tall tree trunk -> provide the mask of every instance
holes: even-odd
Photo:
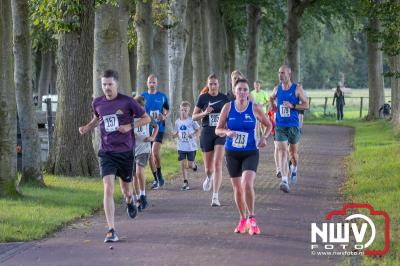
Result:
[[[193,80],[192,89],[193,99],[196,100],[202,87],[204,87],[206,76],[205,68],[204,39],[202,28],[203,21],[201,13],[201,0],[192,0],[193,10],[192,9],[193,14],[191,18],[192,20],[192,48],[191,46],[192,53],[191,53],[193,69]]]
[[[152,41],[152,29],[151,12],[152,0],[137,0],[136,5],[135,24],[137,35],[137,79],[136,84],[137,94],[139,94],[146,89],[147,76],[151,73],[151,57],[150,57]]]
[[[137,60],[136,47],[129,50],[129,63],[130,73],[131,87],[133,92],[136,92],[136,82],[137,64]]]
[[[193,3],[189,0],[187,3],[185,23],[186,41],[187,42],[185,55],[184,57],[183,84],[182,99],[188,101],[193,106],[194,101],[193,92],[193,76],[192,53],[192,44],[193,30],[192,32],[193,27],[192,23],[193,9]]]
[[[50,85],[50,94],[57,94],[56,82],[57,78],[57,67],[55,59],[55,56],[53,56],[52,61],[53,59],[51,72]]]
[[[16,98],[13,77],[12,39],[12,14],[10,0],[4,0],[0,2],[0,71],[1,75],[0,82],[0,120],[1,124],[0,129],[0,197],[8,196],[17,194],[17,188],[16,184],[17,180],[16,141],[16,128],[17,124],[16,119],[17,115],[16,106]]]
[[[54,55],[52,51],[48,50],[45,50],[41,52],[42,59],[41,57],[41,61],[40,73],[39,82],[39,95],[38,93],[39,99],[39,105],[41,105],[42,97],[43,96],[49,94],[49,87],[51,79],[52,70],[52,66],[54,59],[53,60]]]
[[[45,186],[41,169],[39,136],[37,122],[33,104],[32,91],[32,74],[31,41],[29,27],[29,9],[27,0],[12,0],[13,26],[14,48],[14,57],[15,59],[14,74],[16,89],[16,98],[22,144],[22,172],[20,184],[29,183],[34,185]]]
[[[170,23],[175,25],[169,30],[168,35],[168,46],[169,64],[170,62],[169,71],[169,93],[170,107],[171,113],[176,114],[180,103],[182,100],[183,72],[184,58],[186,50],[185,22],[187,2],[187,0],[171,0],[171,12]],[[172,121],[174,119],[173,115],[171,117]]]
[[[261,9],[257,6],[248,3],[247,8],[247,39],[246,68],[247,78],[252,86],[254,81],[258,79],[258,59],[259,37],[261,17]]]
[[[129,70],[128,39],[127,31],[130,12],[130,4],[129,0],[118,0],[118,6],[114,6],[111,4],[104,4],[97,8],[96,7],[95,24],[94,36],[95,35],[93,80],[94,88],[94,95],[98,96],[103,95],[100,78],[102,71],[109,69],[113,69],[119,72],[119,91],[130,96],[131,92],[131,86]]]
[[[168,83],[169,75],[168,52],[168,31],[166,27],[161,27],[155,24],[154,29],[153,49],[154,67],[154,72],[158,79],[158,90],[162,91],[168,94],[169,88],[168,90],[169,82]]]
[[[226,27],[227,45],[228,60],[229,64],[229,69],[228,73],[230,73],[234,70],[236,69],[236,42],[235,33],[233,29],[229,27],[227,23],[225,23]]]
[[[94,0],[82,0],[80,3],[85,7],[78,16],[80,21],[80,28],[73,31],[60,33],[58,41],[57,61],[58,65],[57,87],[59,91],[54,140],[50,154],[48,166],[48,170],[51,174],[74,176],[98,176],[98,166],[92,143],[90,134],[81,136],[78,131],[78,127],[88,122],[92,117],[91,105],[93,90],[93,72],[88,70],[93,68],[93,59],[94,41],[93,37],[94,23]],[[70,18],[70,14],[62,19],[68,21]]]
[[[39,97],[39,85],[40,73],[41,63],[42,57],[40,47],[35,50],[35,57],[34,66],[35,66],[33,75],[34,77],[34,86],[33,90],[35,95]],[[40,102],[39,105],[41,105]]]
[[[368,119],[375,119],[379,118],[379,109],[384,103],[384,83],[382,74],[383,72],[383,65],[382,52],[380,49],[381,44],[369,36],[368,41],[368,73],[369,95],[369,104]],[[374,31],[379,32],[380,24],[377,18],[371,17],[369,19],[369,27]]]
[[[390,62],[391,72],[397,74],[397,77],[392,77],[391,80],[391,93],[392,121],[396,132],[400,132],[400,55],[398,55],[390,57]]]
[[[208,1],[206,0],[201,0],[200,3],[201,14],[202,22],[201,26],[202,30],[202,44],[203,54],[204,64],[204,68],[203,72],[205,75],[204,77],[200,77],[203,79],[203,87],[206,83],[206,79],[209,74],[211,74],[211,65],[209,51],[208,34],[207,19],[206,20],[207,13],[207,9]]]
[[[291,74],[292,73],[291,77],[292,81],[297,81],[298,71],[298,40],[300,36],[299,24],[302,14],[299,14],[298,9],[298,5],[296,4],[297,0],[288,0],[288,18],[286,26],[286,64],[292,69]]]

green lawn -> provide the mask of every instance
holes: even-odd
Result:
[[[22,196],[18,198],[0,198],[0,242],[28,241],[42,238],[58,230],[70,222],[80,218],[89,216],[102,207],[103,191],[103,187],[101,178],[90,178],[78,177],[72,178],[46,175],[45,180],[47,188],[34,188],[27,186],[21,188]],[[177,153],[172,142],[167,142],[162,149],[162,157],[163,173],[166,179],[170,179],[175,175],[179,174],[179,165],[177,159]],[[149,183],[154,179],[148,166],[146,169],[146,176]],[[115,190],[116,200],[121,200],[122,196],[118,184]],[[198,154],[197,159],[202,158]]]
[[[400,265],[400,254],[399,250],[400,244],[399,234],[400,214],[400,137],[394,133],[392,127],[389,122],[384,121],[370,122],[363,122],[356,120],[350,120],[339,124],[355,127],[354,151],[346,160],[346,165],[348,177],[343,189],[346,202],[363,203],[370,203],[377,210],[385,211],[389,214],[391,221],[391,240],[389,253],[382,258],[362,257],[362,265]],[[374,248],[383,248],[384,244],[384,239],[382,234],[378,234]],[[307,123],[328,124],[338,124],[331,120],[316,120],[310,121]],[[383,219],[378,219],[376,225],[377,228],[383,228]]]

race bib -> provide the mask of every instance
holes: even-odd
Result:
[[[148,136],[147,133],[147,125],[144,125],[140,127],[134,129],[135,135],[140,136],[146,137]]]
[[[219,120],[220,114],[218,113],[210,113],[209,116],[209,126],[217,126]]]
[[[233,139],[232,144],[233,147],[238,148],[245,148],[247,146],[248,138],[248,134],[249,133],[245,132],[236,131],[236,135]]]
[[[117,130],[119,126],[118,118],[116,114],[111,114],[113,115],[109,115],[103,116],[103,120],[106,133],[107,132],[113,132]]]
[[[283,117],[290,117],[290,108],[287,107],[283,105],[280,105],[280,116]]]
[[[183,142],[189,142],[190,137],[189,136],[189,132],[187,131],[179,131],[179,140]]]
[[[159,121],[158,118],[159,114],[160,114],[159,110],[154,110],[156,111],[151,110],[150,113],[150,118],[151,116],[154,120]]]

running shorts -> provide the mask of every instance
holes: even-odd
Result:
[[[200,146],[203,152],[209,152],[214,150],[214,146],[217,145],[225,145],[225,137],[219,137],[219,136],[215,134],[215,127],[203,127],[201,132],[200,139]]]
[[[300,133],[300,128],[295,126],[294,127],[290,127],[276,126],[275,131],[275,140],[278,141],[286,141],[290,144],[296,144],[300,141],[301,131]]]
[[[120,153],[115,153],[103,151],[100,150],[98,153],[99,158],[100,170],[101,177],[109,175],[114,175],[120,177],[122,181],[128,183],[132,181],[132,175],[134,162],[134,158],[133,151],[124,152]]]
[[[182,151],[178,150],[178,161],[181,161],[186,159],[191,162],[195,161],[196,151]]]
[[[257,150],[245,151],[233,151],[225,150],[226,152],[225,156],[225,160],[228,171],[231,178],[238,177],[240,177],[245,170],[250,170],[256,172],[257,172],[258,165],[259,161],[259,151]]]

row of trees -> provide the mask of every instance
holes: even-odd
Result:
[[[216,73],[220,78],[221,89],[228,91],[230,72],[240,66],[250,82],[258,79],[260,58],[281,58],[273,68],[277,69],[285,60],[293,70],[293,78],[296,82],[299,77],[299,60],[301,53],[299,42],[303,35],[316,30],[315,22],[328,28],[345,27],[350,31],[367,34],[369,67],[368,71],[370,94],[370,118],[378,117],[378,109],[383,103],[382,60],[382,50],[391,57],[393,122],[399,126],[399,82],[395,73],[399,71],[399,38],[397,30],[399,24],[398,13],[400,5],[398,0],[378,1],[360,0],[356,1],[300,0],[275,1],[271,0],[63,0],[3,0],[0,5],[0,37],[2,48],[0,52],[0,71],[2,75],[0,91],[1,102],[0,109],[0,142],[0,195],[15,193],[16,172],[15,153],[16,109],[20,117],[23,151],[23,163],[22,182],[44,185],[40,163],[38,136],[32,99],[32,81],[39,97],[55,87],[59,99],[53,143],[47,167],[49,173],[64,175],[96,176],[98,172],[95,151],[98,141],[98,132],[93,142],[90,135],[80,136],[76,128],[91,119],[90,104],[93,96],[102,95],[99,77],[101,70],[108,68],[116,69],[121,75],[120,88],[126,94],[143,92],[148,74],[154,73],[158,76],[160,89],[169,95],[173,112],[182,99],[194,102],[209,73]],[[14,46],[14,59],[11,51]]]

